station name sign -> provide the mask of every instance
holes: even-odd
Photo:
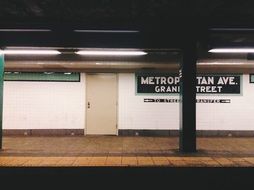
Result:
[[[138,94],[140,93],[151,94],[149,93],[162,94],[176,94],[180,92],[180,78],[178,74],[156,73],[136,73],[136,79],[137,87],[136,91]],[[196,92],[202,94],[241,94],[241,75],[225,74],[219,74],[221,75],[216,74],[212,75],[213,74],[205,74],[196,76]]]

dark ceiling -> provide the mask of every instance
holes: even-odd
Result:
[[[115,27],[115,28],[120,27],[131,28],[164,24],[164,27],[187,21],[195,21],[206,26],[212,27],[219,26],[254,26],[253,22],[254,16],[254,0],[248,0],[234,1],[230,0],[0,0],[0,26],[15,26],[28,24],[41,26],[46,25],[51,25],[55,26],[60,25],[76,25],[96,28]]]
[[[164,43],[172,42],[171,47],[180,40],[185,40],[181,37],[188,34],[197,32],[199,38],[206,42],[208,42],[209,28],[254,28],[254,0],[248,0],[234,1],[232,0],[0,0],[0,28],[49,28],[57,33],[52,33],[50,37],[45,35],[45,42],[47,40],[53,43],[50,45],[69,46],[83,46],[76,43],[85,37],[75,34],[76,38],[67,40],[67,36],[75,36],[70,32],[74,29],[117,29],[138,30],[142,32],[150,32],[149,35],[143,35],[140,41],[140,47],[161,47],[157,39],[161,37],[161,44],[167,36],[172,38]],[[250,45],[254,44],[253,31],[235,32],[228,34],[229,32],[213,31],[214,36],[209,39],[217,39],[211,41],[234,44],[240,44]],[[25,44],[22,39],[29,42],[28,35],[22,34],[17,35],[13,33],[9,34],[0,32],[0,38],[16,40],[12,43],[0,44],[2,46],[6,46],[10,44],[18,44],[33,45],[33,43]],[[113,48],[119,44],[117,40],[123,41],[123,47],[133,46],[127,36],[124,42],[123,36],[114,35],[114,38],[108,36],[106,41],[101,40],[100,44],[105,44],[109,40]],[[149,44],[144,44],[151,38],[151,32],[154,32],[152,36],[157,38]],[[141,36],[134,35],[131,37],[136,43]],[[93,36],[85,35],[86,39],[98,38]],[[47,45],[49,42],[46,42],[39,45]],[[28,33],[32,38],[34,34]],[[36,37],[30,41],[36,41]],[[92,46],[95,40],[91,40]],[[114,45],[112,39],[116,40]],[[41,38],[43,42],[44,37]]]

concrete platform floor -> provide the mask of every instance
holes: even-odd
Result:
[[[0,166],[19,166],[23,167],[34,166],[46,167],[51,166],[55,167],[92,166],[156,166],[179,167],[254,167],[254,138],[250,137],[241,138],[239,137],[222,137],[198,138],[197,143],[198,153],[184,154],[178,151],[178,137],[134,137],[100,136],[89,136],[79,137],[3,137],[3,149],[0,153]]]

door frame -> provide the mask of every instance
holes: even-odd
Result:
[[[111,72],[109,73],[99,72],[93,73],[95,72],[88,72],[83,74],[85,74],[85,102],[85,106],[84,110],[85,108],[84,114],[85,112],[85,120],[84,125],[85,123],[84,130],[84,136],[88,135],[87,132],[87,125],[88,127],[87,122],[88,121],[87,114],[87,94],[88,90],[87,85],[87,80],[88,82],[87,77],[88,75],[105,74],[115,74],[116,76],[116,134],[114,135],[118,136],[119,119],[119,75],[120,74]]]

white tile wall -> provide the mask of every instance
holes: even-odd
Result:
[[[135,74],[119,74],[119,113],[118,111],[119,117],[119,129],[179,129],[179,105],[176,103],[144,103],[144,98],[177,98],[180,96],[143,96],[135,94]]]
[[[85,125],[85,74],[81,74],[81,83],[71,82],[4,82],[4,96],[3,129],[84,129]],[[179,103],[144,103],[144,98],[180,98],[177,96],[147,96],[135,94],[135,74],[125,74],[121,73],[119,75],[118,126],[119,129],[179,129]],[[197,103],[197,129],[208,130],[254,130],[254,84],[249,84],[249,75],[243,75],[243,91],[242,95],[227,96],[223,95],[206,96],[200,95],[196,98],[227,98],[231,99],[231,103],[227,104],[217,104]]]
[[[242,82],[242,95],[224,96],[226,95],[208,96],[198,96],[198,98],[224,98],[231,99],[231,103],[219,104],[211,104],[197,103],[197,129],[208,130],[254,130],[254,84],[249,83],[249,75],[243,75]]]
[[[4,84],[3,119],[3,128],[6,129],[84,129],[85,124],[85,75],[81,74],[81,82],[23,82],[5,81]]]
[[[135,74],[119,74],[119,129],[179,129],[179,103],[143,103],[143,98],[180,98],[177,96],[157,96],[135,95]],[[249,75],[243,75],[243,91],[242,95],[227,96],[223,95],[218,95],[208,96],[198,95],[197,98],[206,98],[211,99],[222,98],[231,99],[231,103],[226,103],[222,104],[216,103],[197,103],[197,129],[202,130],[254,130],[254,84],[249,84]]]

